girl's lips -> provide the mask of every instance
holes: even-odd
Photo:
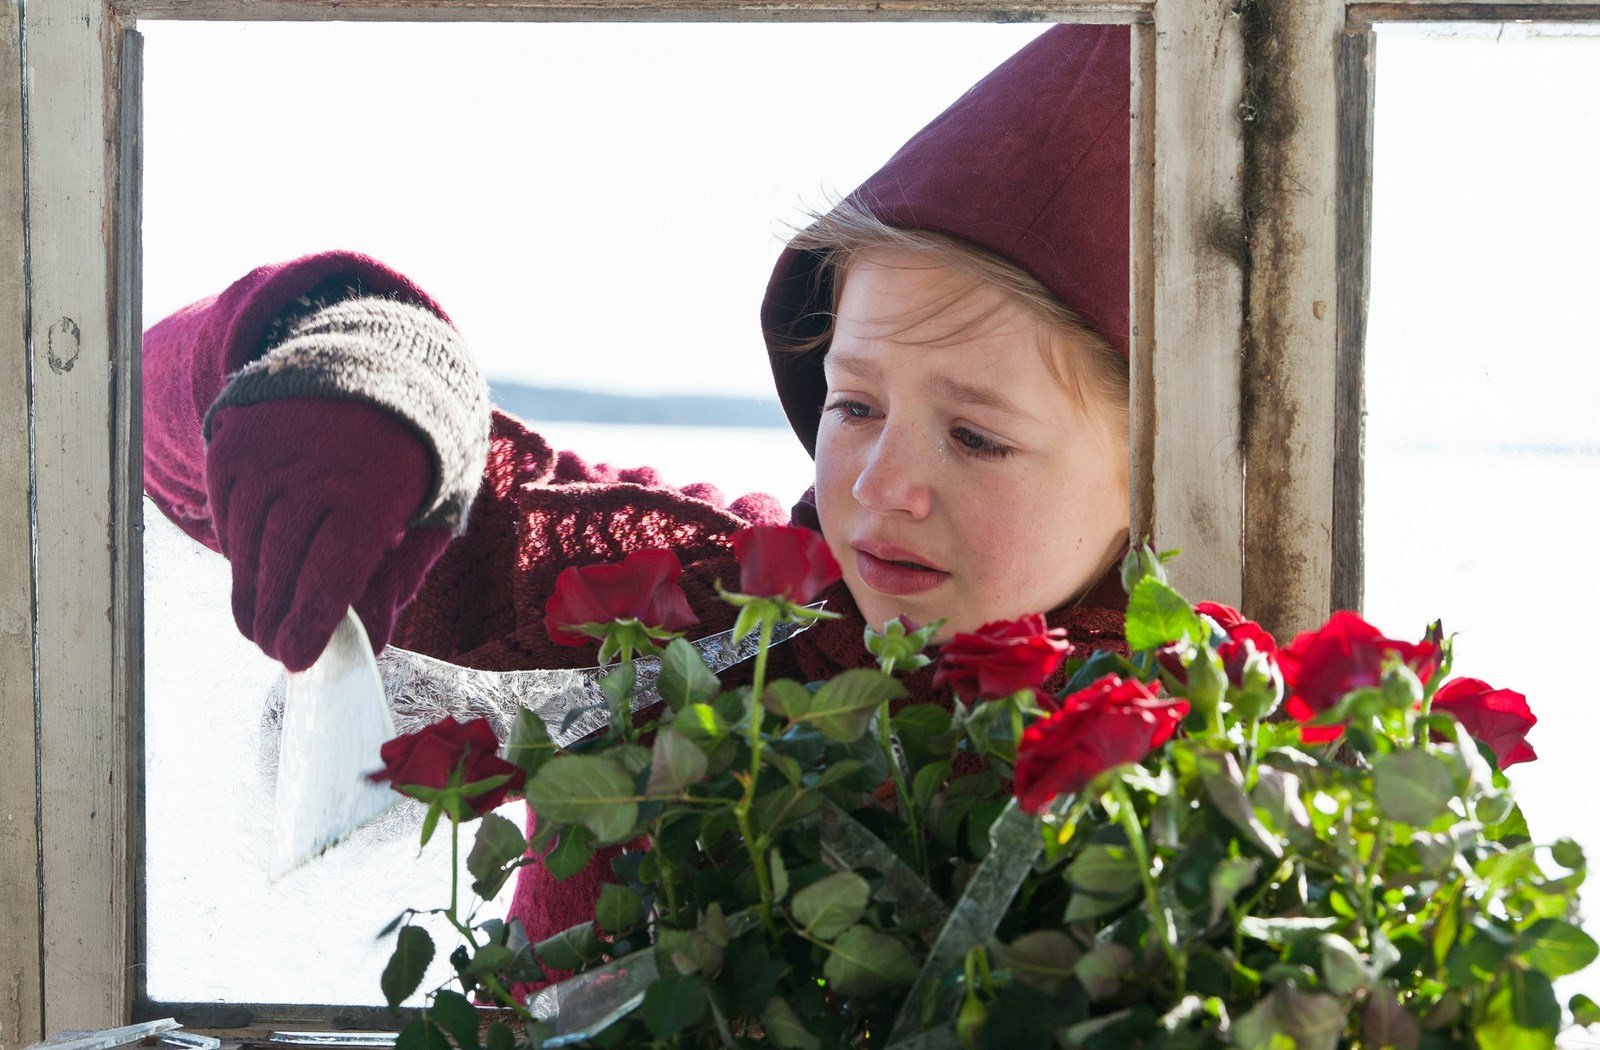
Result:
[[[917,568],[884,559],[858,549],[855,553],[858,572],[862,580],[871,588],[882,593],[898,596],[906,596],[924,592],[937,586],[949,578],[949,573],[927,568]]]

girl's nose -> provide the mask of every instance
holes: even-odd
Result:
[[[905,516],[915,520],[926,517],[931,509],[932,494],[928,482],[930,464],[921,461],[915,453],[913,439],[891,426],[885,426],[879,433],[852,488],[852,495],[861,506],[876,514]]]

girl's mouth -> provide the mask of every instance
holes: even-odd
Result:
[[[858,573],[867,586],[882,593],[898,596],[906,596],[925,592],[943,583],[951,574],[908,559],[885,559],[857,548],[856,559]]]

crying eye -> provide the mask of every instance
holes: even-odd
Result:
[[[953,439],[970,454],[979,458],[1000,459],[1009,455],[1015,450],[1011,447],[997,442],[965,427],[957,427],[950,433]]]
[[[836,412],[844,420],[862,420],[872,418],[872,410],[870,406],[858,401],[841,398],[825,406],[825,411]]]

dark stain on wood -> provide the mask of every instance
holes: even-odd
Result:
[[[60,320],[50,325],[46,333],[47,360],[50,367],[56,374],[64,374],[71,371],[81,351],[81,331],[79,325],[70,317],[62,317]]]
[[[1293,460],[1284,453],[1295,443],[1298,419],[1295,406],[1273,396],[1288,366],[1290,327],[1282,314],[1293,305],[1290,261],[1305,248],[1275,203],[1304,190],[1292,172],[1290,142],[1298,122],[1291,78],[1296,59],[1293,35],[1285,25],[1296,16],[1296,8],[1284,0],[1235,0],[1245,54],[1245,82],[1239,109],[1243,144],[1241,211],[1247,262],[1243,272],[1244,319],[1240,366],[1240,453],[1245,472],[1244,521],[1244,602],[1251,615],[1273,630],[1279,630],[1293,614],[1294,580],[1306,571],[1301,537],[1291,533],[1285,507],[1294,497],[1293,479],[1282,476]]]

